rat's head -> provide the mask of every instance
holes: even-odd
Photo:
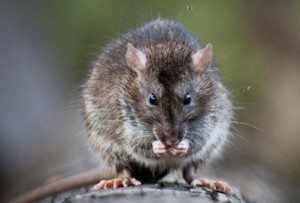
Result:
[[[214,91],[213,78],[209,71],[212,61],[212,49],[210,43],[204,48],[197,51],[193,51],[183,44],[157,44],[144,49],[138,49],[128,43],[126,55],[126,61],[131,73],[130,81],[128,88],[129,92],[127,102],[131,111],[138,120],[152,131],[154,136],[167,146],[175,145],[183,139],[184,139],[190,126],[193,122],[201,120],[208,108],[208,103],[213,97]]]

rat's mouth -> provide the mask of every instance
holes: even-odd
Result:
[[[175,144],[171,145],[166,145],[159,140],[155,141],[152,143],[152,147],[154,154],[156,154],[157,157],[164,157],[170,155],[176,156],[180,157],[186,155],[189,149],[189,144],[188,140],[184,139],[183,140]]]

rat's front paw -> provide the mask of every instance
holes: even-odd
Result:
[[[228,183],[221,181],[206,180],[202,179],[201,180],[197,179],[193,180],[191,183],[192,188],[193,187],[200,187],[207,188],[207,189],[220,191],[226,193],[231,193],[232,191],[232,189]]]
[[[188,152],[189,146],[189,142],[187,140],[183,140],[180,142],[175,146],[173,146],[169,149],[171,153],[175,156],[182,156]]]
[[[158,157],[165,156],[169,154],[169,151],[167,147],[160,141],[155,141],[152,143],[153,151]]]
[[[114,178],[116,179],[106,180],[102,180],[92,188],[94,189],[92,190],[96,191],[102,189],[107,189],[123,187],[134,186],[138,186],[142,183],[134,178]]]

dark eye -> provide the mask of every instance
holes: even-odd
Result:
[[[191,96],[189,93],[185,95],[183,101],[184,106],[185,105],[189,105],[191,102]]]
[[[156,97],[153,93],[151,93],[149,99],[149,103],[152,105],[158,105],[158,101]]]

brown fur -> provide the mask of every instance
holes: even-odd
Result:
[[[159,20],[146,25],[140,29],[131,32],[122,36],[111,44],[106,50],[94,63],[88,80],[84,86],[83,95],[83,114],[89,134],[90,143],[95,152],[108,164],[119,169],[126,168],[141,179],[142,177],[131,168],[139,168],[146,173],[151,172],[155,181],[168,171],[186,166],[192,163],[203,163],[212,153],[217,146],[222,146],[227,136],[232,114],[227,92],[219,80],[215,65],[212,62],[206,70],[196,72],[193,66],[192,55],[202,48],[194,38],[180,25],[171,21]],[[190,149],[184,157],[178,158],[159,158],[153,153],[151,143],[158,139],[164,142],[168,140],[174,143],[184,138],[190,141]],[[128,43],[132,45],[146,56],[146,67],[140,69],[129,67],[125,57]],[[158,106],[149,105],[149,96],[151,92],[155,94],[158,100]],[[183,98],[187,93],[191,93],[192,103],[187,106],[183,106]]]

